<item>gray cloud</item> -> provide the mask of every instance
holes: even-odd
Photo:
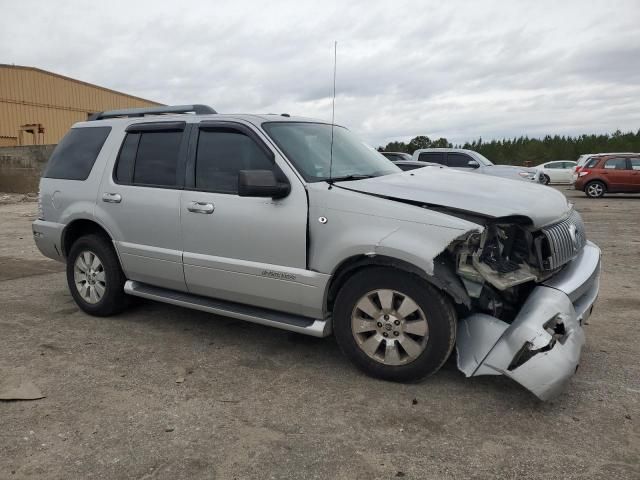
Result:
[[[483,140],[519,135],[570,134],[640,129],[640,31],[634,23],[640,16],[640,5],[637,1],[575,2],[526,1],[514,2],[481,2],[367,1],[186,2],[178,7],[174,2],[67,2],[55,5],[26,1],[4,5],[0,25],[0,62],[31,65],[166,103],[207,103],[224,112],[284,112],[330,119],[333,41],[338,40],[338,95],[336,101],[336,120],[359,133],[373,146],[422,134],[460,142],[482,136]]]

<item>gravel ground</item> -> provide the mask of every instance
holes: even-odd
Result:
[[[614,197],[591,201],[565,187],[557,187],[568,195],[583,214],[590,237],[604,250],[601,295],[587,330],[588,339],[581,367],[564,395],[544,404],[516,384],[502,377],[464,378],[451,360],[442,371],[421,384],[403,385],[373,380],[359,373],[341,356],[333,338],[317,339],[162,304],[142,302],[126,313],[110,319],[93,318],[79,311],[67,291],[62,265],[40,256],[32,242],[30,228],[37,207],[33,202],[0,203],[0,378],[18,374],[33,381],[47,398],[31,401],[0,402],[0,479],[37,478],[70,479],[105,478],[172,479],[387,478],[640,478],[640,294],[640,196]]]

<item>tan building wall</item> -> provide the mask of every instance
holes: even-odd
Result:
[[[118,92],[35,68],[0,64],[0,146],[8,146],[42,144],[57,144],[73,123],[86,120],[89,114],[105,110],[154,106],[162,104]]]

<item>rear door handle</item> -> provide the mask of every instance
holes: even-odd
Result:
[[[117,193],[104,193],[102,197],[102,200],[107,203],[119,203],[123,200],[122,199],[121,195]]]
[[[202,202],[198,202],[194,201],[189,203],[187,210],[194,213],[208,214],[212,214],[214,211],[214,206],[212,203]]]

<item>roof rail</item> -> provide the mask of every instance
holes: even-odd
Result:
[[[100,112],[91,115],[88,119],[90,121],[121,117],[143,117],[147,115],[174,114],[186,113],[203,114],[216,114],[217,112],[212,108],[206,105],[196,104],[192,105],[182,105],[142,108],[123,109]]]

